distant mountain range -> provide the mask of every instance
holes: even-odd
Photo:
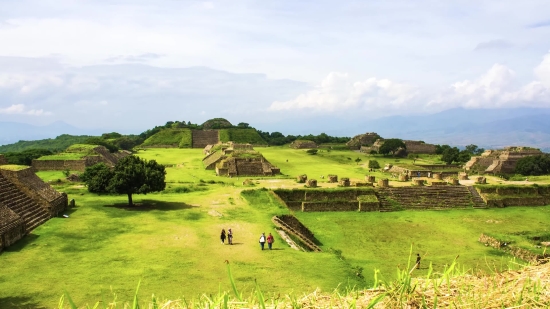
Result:
[[[386,138],[394,137],[404,139],[422,140],[428,143],[445,144],[456,146],[464,146],[470,144],[475,144],[484,148],[500,148],[513,145],[522,145],[540,148],[545,152],[550,152],[550,108],[477,109],[456,108],[433,114],[398,116],[386,117],[372,120],[360,118],[348,119],[340,119],[336,116],[315,116],[311,115],[307,118],[296,119],[282,119],[265,125],[259,124],[252,124],[258,129],[264,131],[277,131],[286,135],[291,134],[316,134],[324,132],[330,135],[343,136],[352,136],[367,132],[375,132]],[[98,130],[84,130],[59,121],[46,126],[35,126],[27,124],[8,122],[0,122],[0,144],[4,145],[14,143],[20,140],[36,140],[55,137],[62,134],[81,135],[100,135],[105,132]],[[290,130],[298,130],[301,132],[290,132]],[[133,132],[137,134],[142,132]]]
[[[21,140],[30,141],[51,138],[64,134],[77,135],[100,135],[106,132],[102,132],[99,130],[87,130],[78,128],[61,121],[57,121],[48,125],[42,126],[37,126],[28,124],[12,122],[0,122],[0,145],[3,145],[15,143]]]

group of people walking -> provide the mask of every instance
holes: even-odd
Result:
[[[264,250],[264,247],[267,240],[269,250],[273,249],[272,248],[272,245],[274,241],[274,239],[271,233],[269,233],[269,237],[268,235],[266,239],[265,233],[261,233],[263,234],[261,235],[259,241],[261,249],[262,250]]]
[[[231,228],[229,228],[227,232],[227,234],[225,230],[226,229],[222,229],[220,237],[222,245],[223,244],[225,244],[225,239],[227,238],[229,246],[233,244],[233,234]]]
[[[259,240],[261,250],[264,250],[265,245],[266,241],[268,245],[268,249],[271,250],[274,242],[274,238],[270,232],[266,238],[265,233],[262,233]],[[227,239],[229,245],[233,245],[233,234],[231,229],[229,228],[227,232],[223,228],[220,235],[221,243],[225,245],[225,240]]]

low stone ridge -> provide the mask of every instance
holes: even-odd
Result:
[[[294,140],[290,145],[291,148],[300,149],[309,149],[316,148],[318,147],[316,143],[312,141],[308,140]]]
[[[376,197],[374,189],[370,188],[348,188],[350,189],[328,190],[315,190],[293,189],[294,190],[281,189],[272,191],[286,204],[288,208],[297,211],[378,211],[378,198]]]
[[[410,187],[379,188],[376,192],[381,204],[380,208],[389,211],[396,209],[427,210],[456,209],[463,209],[472,208],[474,204],[472,200],[472,195],[466,186],[435,186],[431,187],[419,186],[412,186]]]
[[[67,208],[68,202],[67,195],[56,191],[36,176],[31,168],[16,171],[0,169],[0,252],[4,248],[11,245],[38,226]]]
[[[280,228],[286,232],[295,236],[302,242],[302,244],[309,248],[309,250],[316,252],[321,252],[322,250],[315,243],[314,234],[295,217],[291,215],[283,215],[279,216],[274,216],[271,221],[276,224]]]
[[[474,171],[493,174],[509,174],[514,172],[518,160],[524,157],[544,154],[538,149],[527,147],[510,146],[512,147],[507,147],[501,150],[487,150],[480,156],[472,157],[465,165],[465,170],[470,171]]]
[[[280,169],[269,162],[258,152],[254,150],[250,144],[238,144],[230,142],[229,143],[219,144],[212,147],[207,146],[208,150],[206,155],[203,159],[203,164],[206,169],[215,169],[218,176],[271,176],[280,174]]]
[[[407,153],[422,154],[435,154],[436,152],[436,145],[432,144],[428,144],[422,141],[406,140],[402,140],[405,144]]]
[[[36,159],[32,161],[32,166],[36,171],[53,170],[59,170],[61,171],[69,169],[70,170],[83,172],[85,168],[96,164],[102,162],[109,166],[113,166],[122,158],[132,154],[127,151],[120,151],[116,153],[111,153],[103,146],[97,146],[92,149],[92,154],[86,155],[80,159],[72,160],[46,160]]]
[[[369,133],[362,134],[354,136],[351,140],[346,143],[346,147],[347,146],[351,149],[355,150],[359,150],[362,146],[369,146],[373,145],[376,140],[380,139],[380,137],[377,133],[373,132],[369,132]]]
[[[504,241],[499,240],[493,237],[483,234],[481,234],[478,241],[488,246],[492,247],[496,249],[502,250],[518,258],[531,263],[535,265],[547,263],[549,261],[550,255],[549,253],[541,254],[537,254],[530,251],[529,250],[511,245]]]
[[[495,207],[524,206],[544,206],[550,204],[550,186],[478,186],[477,191],[479,189],[480,197],[484,200],[488,207]]]

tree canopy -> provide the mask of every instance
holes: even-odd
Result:
[[[87,184],[89,192],[100,193],[106,193],[127,194],[129,206],[133,205],[132,194],[146,194],[152,192],[164,191],[166,185],[165,180],[166,171],[164,166],[159,164],[154,160],[147,161],[136,156],[128,156],[119,160],[112,170],[109,167],[102,163],[97,164],[86,169],[80,178]]]
[[[398,149],[402,148],[406,148],[406,146],[404,142],[400,139],[392,138],[394,139],[388,139],[384,140],[384,142],[380,147],[378,151],[381,154],[386,155],[391,153],[393,155]]]
[[[550,155],[546,154],[541,155],[531,156],[524,157],[518,160],[515,170],[516,173],[527,176],[534,176],[550,174]]]

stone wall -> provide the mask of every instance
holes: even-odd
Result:
[[[312,141],[306,140],[295,140],[297,141],[293,141],[290,145],[291,148],[300,149],[311,149],[316,148],[318,147],[316,143]]]
[[[406,147],[406,151],[409,153],[414,153],[431,154],[435,154],[436,150],[436,146],[432,144],[427,144],[420,141],[404,140],[403,142],[405,143]]]
[[[420,210],[455,209],[464,209],[473,207],[472,195],[466,186],[449,186],[416,186],[404,187],[380,188],[377,195],[381,203],[381,208],[391,208],[395,206],[391,204],[391,201],[403,209]]]
[[[23,221],[19,215],[18,215],[5,205],[0,202],[0,253],[3,249],[8,247],[20,239],[25,235],[25,226]]]
[[[316,212],[337,211],[359,211],[359,201],[336,201],[334,202],[302,202],[302,212]]]
[[[212,144],[217,144],[219,141],[219,134],[217,130],[192,130],[192,148],[205,148],[207,145]]]
[[[83,159],[79,160],[38,160],[34,159],[36,160],[32,160],[32,167],[39,171],[43,171],[47,170],[54,171],[62,171],[68,169],[83,172],[86,167],[86,160]]]

